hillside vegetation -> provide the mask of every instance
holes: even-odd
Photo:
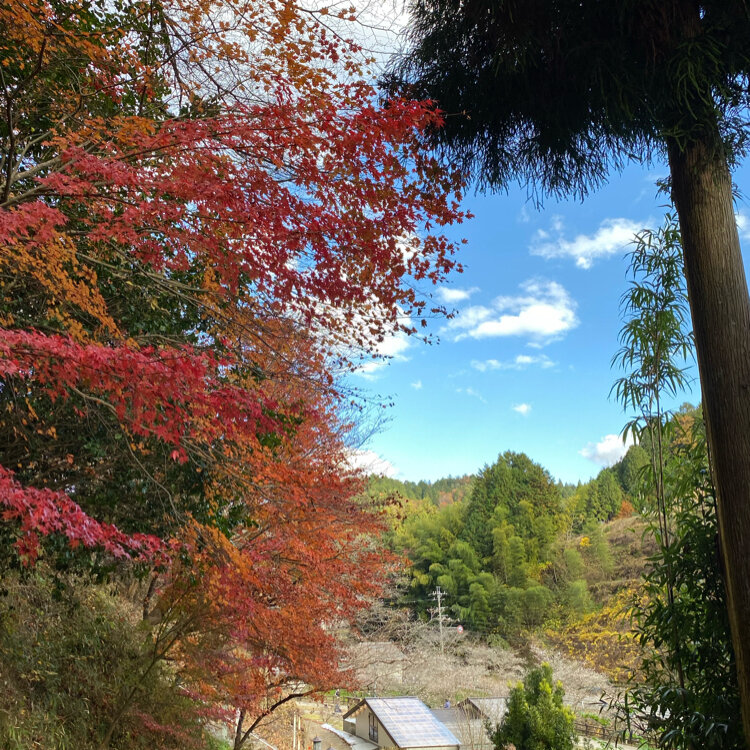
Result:
[[[640,564],[625,563],[631,556],[621,554],[623,543],[632,547],[630,537],[618,538],[618,566],[615,562],[604,523],[620,517],[629,518],[634,510],[636,485],[639,469],[646,461],[644,448],[631,447],[624,459],[586,484],[575,486],[557,484],[547,471],[523,453],[506,452],[474,478],[448,479],[431,484],[400,483],[380,478],[371,482],[370,494],[399,493],[404,499],[401,516],[395,513],[388,544],[409,558],[408,587],[402,600],[424,618],[435,606],[434,596],[438,587],[445,592],[445,614],[473,631],[512,640],[524,631],[577,621],[611,598],[640,570]],[[634,569],[625,572],[623,564]]]
[[[371,495],[383,498],[393,494],[402,500],[423,501],[428,501],[433,505],[438,506],[463,501],[471,492],[476,478],[473,474],[460,477],[450,477],[439,479],[434,482],[422,480],[418,482],[403,481],[383,476],[372,476],[369,481],[368,491]]]

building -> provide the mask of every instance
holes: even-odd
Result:
[[[507,697],[495,697],[493,698],[468,698],[458,704],[457,708],[461,709],[470,719],[480,719],[484,721],[489,721],[493,726],[501,723],[507,711]]]
[[[462,750],[494,750],[494,746],[486,729],[485,720],[477,718],[470,718],[463,709],[456,707],[430,710],[434,716],[459,740]]]
[[[416,697],[397,697],[393,698],[364,698],[344,715],[344,732],[374,743],[379,748],[406,750],[428,748],[432,750],[459,750],[461,743],[449,729],[435,717],[428,707]]]
[[[432,709],[432,713],[460,742],[463,750],[494,750],[494,744],[491,739],[491,730],[502,721],[507,709],[507,698],[468,698],[452,708]]]
[[[321,750],[378,750],[378,746],[374,743],[350,733],[336,728],[329,724],[323,724],[317,732],[317,736],[321,739]]]

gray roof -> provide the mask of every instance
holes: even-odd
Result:
[[[507,698],[503,697],[497,697],[495,698],[467,698],[464,702],[473,705],[486,719],[495,724],[499,724],[504,717],[507,710]]]
[[[370,708],[395,743],[401,748],[423,748],[445,746],[459,746],[460,742],[431,712],[420,699],[412,697],[396,697],[394,698],[365,698],[363,702]],[[362,705],[361,703],[346,715],[357,712]]]
[[[321,728],[330,732],[331,732],[343,740],[354,750],[377,750],[379,747],[375,744],[348,732],[337,729],[328,724],[323,724]]]
[[[495,749],[486,730],[485,719],[477,718],[470,718],[462,708],[455,708],[431,709],[432,714],[451,731],[459,740],[462,746],[474,749],[480,748]]]
[[[461,709],[451,708],[442,708],[438,709],[430,709],[431,713],[442,723],[446,725],[457,722],[461,717],[458,713]]]

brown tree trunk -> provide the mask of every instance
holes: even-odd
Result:
[[[246,713],[244,709],[240,709],[237,721],[236,729],[233,748],[236,750],[240,750],[244,742],[243,733],[243,726]]]
[[[729,615],[739,688],[746,745],[750,739],[750,302],[734,213],[731,177],[717,131],[711,139],[678,147],[673,141],[668,144],[673,198],[679,215],[689,298],[697,353],[712,469],[717,496],[718,522]]]

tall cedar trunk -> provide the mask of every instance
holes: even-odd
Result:
[[[750,739],[750,304],[733,207],[731,176],[717,131],[711,142],[691,143],[680,148],[674,143],[668,144],[673,197],[679,215],[689,299],[695,338],[714,482],[716,490],[721,553],[742,710],[742,720],[747,744]]]

